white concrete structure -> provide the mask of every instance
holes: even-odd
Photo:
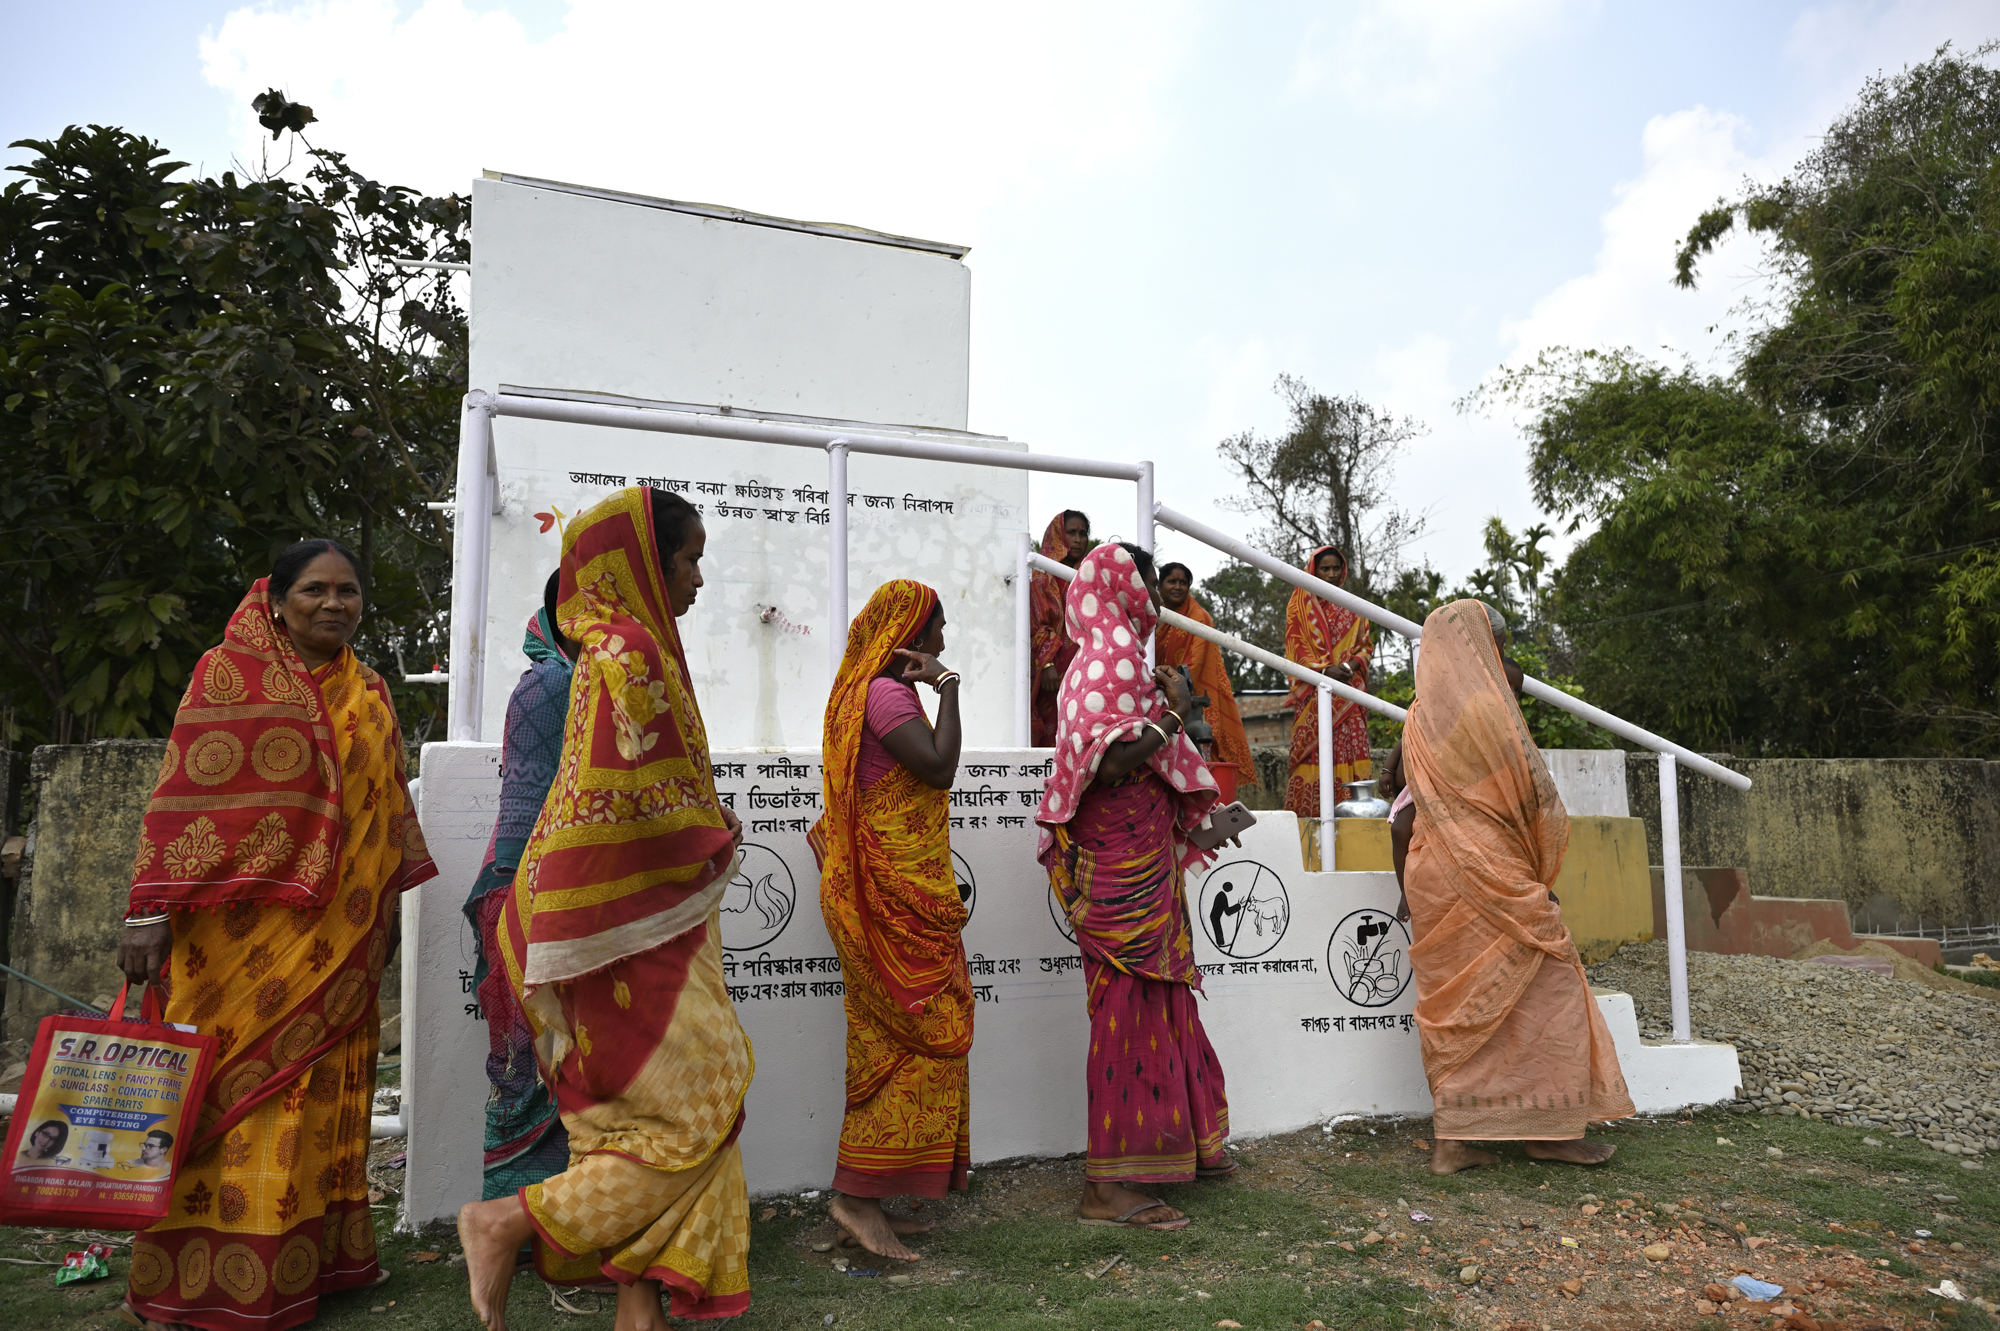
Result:
[[[1621,750],[1540,750],[1568,814],[1575,816],[1630,817],[1626,780],[1626,753]]]
[[[1022,444],[966,433],[970,282],[963,247],[490,173],[473,184],[470,381],[474,390],[612,403],[642,398],[820,425],[872,422],[868,429],[1020,453]],[[560,552],[559,518],[566,519],[626,483],[665,485],[703,507],[708,536],[707,589],[682,627],[692,673],[718,746],[816,744],[829,674],[829,481],[826,455],[797,448],[507,418],[490,426],[495,480],[479,710],[482,738],[498,739],[508,695],[525,663],[520,638]],[[956,664],[967,673],[1012,669],[1014,535],[1028,522],[1026,475],[989,468],[859,455],[849,461],[849,598],[858,607],[881,581],[919,569],[945,598]],[[968,742],[1003,744],[1013,739],[1011,695],[969,690],[964,718]]]
[[[1244,840],[1186,886],[1204,981],[1203,1020],[1224,1064],[1233,1132],[1243,1138],[1290,1131],[1343,1114],[1428,1116],[1430,1104],[1414,1027],[1407,929],[1393,918],[1397,887],[1390,873],[1305,873],[1294,815],[1266,812]],[[716,752],[718,787],[746,824],[746,863],[723,903],[723,938],[735,1001],[758,1058],[742,1143],[754,1192],[823,1188],[831,1177],[843,1105],[844,1020],[839,966],[818,910],[818,876],[804,834],[820,813],[821,774],[816,750]],[[953,796],[953,856],[973,914],[964,936],[979,1000],[972,1060],[974,1162],[1075,1152],[1085,1147],[1083,1076],[1088,1031],[1079,957],[1036,860],[1033,814],[1049,764],[1046,750],[966,750]],[[404,1110],[410,1131],[406,1223],[443,1217],[479,1194],[487,1035],[470,990],[474,941],[458,910],[490,838],[498,796],[497,745],[427,744],[420,815],[441,875],[406,898]],[[1646,1113],[1727,1099],[1739,1080],[1733,1051],[1718,1045],[1641,1045],[1629,997],[1600,996],[1634,1097]]]

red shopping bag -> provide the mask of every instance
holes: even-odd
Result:
[[[0,1224],[71,1225],[104,1230],[142,1230],[167,1215],[174,1178],[191,1145],[215,1053],[215,1039],[168,1024],[71,1013],[52,1015],[41,1022],[0,1159]],[[120,990],[111,1012],[123,1014],[128,986]]]

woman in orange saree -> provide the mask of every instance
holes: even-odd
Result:
[[[559,766],[502,912],[496,950],[534,1032],[537,1059],[554,1095],[570,1145],[569,1169],[508,1197],[468,1204],[459,1215],[474,1309],[488,1328],[502,1329],[516,1250],[532,1236],[539,1273],[554,1284],[618,1283],[617,1331],[664,1327],[659,1295],[670,1289],[673,1315],[697,1318],[736,1316],[748,1308],[748,1199],[737,1137],[754,1060],[723,980],[718,907],[734,865],[741,825],[716,796],[706,736],[676,626],[702,586],[703,525],[691,504],[668,492],[632,486],[587,510],[565,528],[558,598],[559,628],[577,648]]]
[[[1037,571],[1031,575],[1031,746],[1048,747],[1054,744],[1057,730],[1056,699],[1059,683],[1077,649],[1065,630],[1064,605],[1065,584],[1055,576]],[[1046,558],[1076,567],[1090,546],[1088,515],[1076,510],[1064,510],[1051,520],[1041,541],[1039,553]]]
[[[1443,1174],[1496,1160],[1468,1141],[1521,1140],[1530,1158],[1599,1165],[1614,1148],[1584,1139],[1586,1124],[1634,1114],[1605,1022],[1592,997],[1573,941],[1550,890],[1568,844],[1568,821],[1550,775],[1527,729],[1485,605],[1462,599],[1437,609],[1425,622],[1402,749],[1402,770],[1413,806],[1392,818],[1392,831],[1407,848],[1398,865],[1414,937],[1410,957],[1418,997],[1415,1011],[1434,1108],[1432,1171]]]
[[[190,1158],[175,1180],[172,1214],[134,1239],[127,1309],[148,1326],[280,1330],[313,1320],[322,1294],[379,1281],[366,1168],[379,1025],[378,984],[394,944],[400,893],[434,876],[404,780],[402,737],[386,683],[346,646],[362,612],[363,586],[351,555],[332,541],[303,541],[284,553],[237,607],[218,646],[201,658],[178,712],[137,851],[120,969],[146,989],[147,1016],[191,1026],[219,1042]]]
[[[961,933],[967,918],[949,848],[949,794],[959,755],[958,675],[939,666],[945,616],[934,589],[900,578],[879,587],[854,623],[827,708],[823,739],[826,811],[808,838],[820,865],[822,914],[841,961],[846,1019],[846,1106],[833,1181],[835,1219],[856,1242],[877,1254],[903,1260],[918,1258],[898,1237],[930,1226],[887,1216],[880,1199],[908,1194],[935,1199],[967,1186],[969,1163],[969,1050],[973,1035],[973,999]],[[913,684],[931,682],[940,697],[937,729],[926,723]]]
[[[1213,734],[1211,764],[1233,765],[1239,786],[1259,787],[1260,782],[1219,646],[1182,629],[1162,623],[1155,631],[1156,663],[1169,666],[1187,665],[1195,692],[1209,698],[1203,714]],[[1212,628],[1215,622],[1192,593],[1192,573],[1185,564],[1169,563],[1160,567],[1160,594],[1165,607]]]
[[[1373,637],[1368,622],[1353,612],[1300,588],[1293,591],[1287,606],[1285,657],[1360,690],[1367,688]],[[1288,691],[1287,704],[1295,714],[1289,755],[1290,773],[1284,807],[1304,818],[1320,818],[1319,724],[1315,686],[1295,681]],[[1366,722],[1358,704],[1334,697],[1331,713],[1336,801],[1343,796],[1348,782],[1369,777],[1372,771]],[[1307,572],[1337,586],[1344,585],[1349,570],[1343,553],[1332,545],[1317,548],[1305,565]]]

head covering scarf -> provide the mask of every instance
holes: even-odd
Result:
[[[1565,960],[1575,959],[1574,944],[1548,894],[1568,846],[1568,819],[1550,774],[1509,687],[1483,602],[1464,598],[1439,608],[1426,619],[1416,673],[1416,696],[1404,729],[1404,769],[1417,809],[1453,890],[1511,941]],[[1512,1004],[1510,998],[1494,1010],[1503,1015]]]
[[[1040,852],[1045,859],[1053,840],[1047,828],[1072,819],[1110,744],[1137,738],[1147,723],[1165,715],[1166,705],[1147,668],[1143,646],[1157,619],[1143,576],[1128,551],[1110,542],[1087,553],[1065,597],[1065,629],[1079,647],[1057,695],[1059,726],[1052,773],[1035,818],[1043,827]],[[1216,780],[1184,733],[1178,732],[1145,761],[1173,789],[1179,806],[1174,823],[1182,835],[1202,822],[1218,795]],[[1184,845],[1183,865],[1204,863],[1211,855]]]
[[[1031,620],[1033,627],[1033,664],[1037,671],[1051,664],[1064,665],[1063,652],[1068,643],[1062,631],[1065,586],[1061,580],[1049,573],[1037,571],[1031,575]],[[1069,544],[1066,532],[1067,509],[1055,515],[1046,528],[1038,551],[1043,557],[1058,563],[1067,563],[1069,554]]]
[[[565,530],[558,608],[559,628],[577,648],[562,759],[522,865],[515,900],[522,910],[524,1004],[549,1028],[561,1030],[560,1008],[545,986],[576,978],[670,941],[706,920],[729,879],[707,863],[730,844],[713,781],[705,729],[691,686],[659,556],[647,488],[629,486],[581,514]]]
[[[299,657],[269,600],[267,579],[259,578],[229,619],[221,643],[201,657],[180,704],[144,822],[129,898],[132,911],[268,901],[305,911],[321,910],[333,899],[342,834],[341,762],[318,683]],[[413,813],[400,812],[391,817],[386,835],[401,849],[400,891],[436,874]],[[405,774],[401,733],[397,724],[388,745],[404,811],[413,810]],[[387,685],[375,671],[359,666],[365,685],[380,696],[393,721]]]
[[[938,606],[937,592],[920,582],[900,578],[880,586],[851,625],[846,649],[826,710],[823,734],[826,810],[808,838],[821,862],[822,901],[854,901],[869,925],[862,932],[877,973],[893,1001],[905,1011],[919,1011],[949,983],[962,955],[957,939],[966,913],[955,895],[947,899],[892,890],[898,885],[862,873],[862,792],[856,772],[870,684],[923,629]],[[866,891],[855,892],[856,878],[865,878]]]
[[[547,661],[557,661],[568,665],[568,659],[557,644],[557,636],[549,624],[547,607],[537,609],[528,622],[523,644],[523,650],[531,664]]]

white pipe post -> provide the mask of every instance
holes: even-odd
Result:
[[[838,675],[844,655],[848,628],[849,581],[848,576],[848,445],[845,440],[837,439],[828,444],[830,517],[829,524],[829,689]]]
[[[1018,533],[1015,581],[1015,742],[1018,748],[1030,748],[1032,739],[1032,706],[1034,694],[1032,637],[1031,574],[1029,559],[1031,551],[1031,536],[1025,530]]]
[[[1134,543],[1150,554],[1155,550],[1154,497],[1155,468],[1152,461],[1144,461],[1139,464],[1139,473],[1135,478],[1136,500],[1136,517]],[[1150,671],[1157,663],[1157,632],[1148,637],[1145,646],[1145,666]]]
[[[1334,779],[1332,716],[1332,691],[1325,687],[1320,687],[1315,690],[1318,725],[1319,801],[1319,815],[1322,822],[1322,860],[1331,852],[1324,838],[1330,835],[1328,830],[1335,816],[1337,785]]]
[[[1663,897],[1666,920],[1673,1040],[1679,1043],[1691,1043],[1691,1030],[1677,789],[1677,763],[1673,753],[1659,753],[1660,804],[1663,859]]]
[[[453,591],[451,603],[448,709],[448,738],[457,741],[478,741],[481,737],[483,705],[483,659],[485,646],[491,535],[491,502],[488,469],[492,440],[492,395],[476,390],[465,394],[457,462],[453,554]]]

